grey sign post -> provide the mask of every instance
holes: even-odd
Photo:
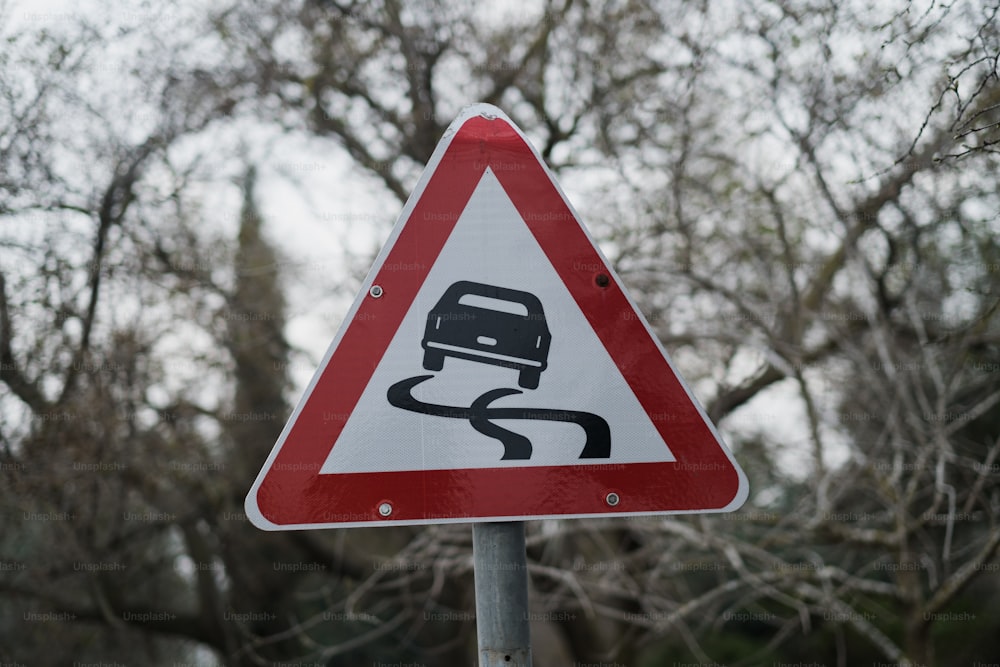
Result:
[[[528,602],[528,582],[524,522],[477,523],[473,525],[476,613],[480,667],[531,667],[531,659]]]

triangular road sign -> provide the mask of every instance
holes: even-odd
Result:
[[[331,346],[247,496],[246,511],[253,524],[266,530],[729,511],[740,507],[749,493],[746,478],[541,160],[519,129],[497,107],[479,104],[465,109],[440,142]]]

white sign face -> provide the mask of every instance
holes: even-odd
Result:
[[[665,462],[675,460],[649,418],[491,170],[487,169],[438,257],[324,465],[320,474],[519,466],[551,466]],[[504,441],[477,431],[469,419],[459,415],[479,398],[502,387],[512,391],[489,402],[487,409],[526,408],[525,418],[493,420],[493,424],[530,441],[530,458],[505,458]],[[534,335],[546,327],[552,339],[535,389],[518,384],[523,371],[494,363],[504,356],[504,337]],[[500,288],[495,294],[528,293],[540,301],[543,318],[520,303],[471,293],[459,295],[458,302],[444,305],[441,325],[435,329],[444,339],[422,347],[430,316],[452,286],[464,282]],[[605,458],[580,458],[589,433],[577,423],[546,418],[546,412],[587,412],[606,422],[616,441]],[[391,387],[404,379],[432,376],[413,387],[410,394],[419,403],[452,408],[455,419],[393,407],[386,398]],[[432,358],[436,354],[445,360],[438,371]],[[518,331],[503,331],[504,323],[513,328],[524,318]],[[502,316],[490,319],[483,310],[494,310]]]

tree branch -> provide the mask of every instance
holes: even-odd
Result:
[[[79,344],[74,351],[57,404],[63,404],[75,388],[85,358],[90,346],[90,338],[95,320],[100,291],[101,277],[107,236],[112,226],[121,224],[134,196],[133,189],[141,174],[142,165],[159,143],[159,137],[150,137],[131,154],[128,159],[119,162],[115,175],[104,192],[98,212],[98,227],[95,235],[89,270],[89,295],[87,307],[82,320],[82,330]]]
[[[0,271],[0,378],[11,390],[15,394],[37,414],[45,413],[51,406],[35,383],[27,378],[22,371],[24,367],[14,357],[12,346],[12,342],[14,334],[6,292],[5,276]]]

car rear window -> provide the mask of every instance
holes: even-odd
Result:
[[[528,314],[528,310],[527,306],[519,302],[509,301],[476,294],[464,294],[459,298],[458,303],[464,305],[507,313],[526,317]]]

